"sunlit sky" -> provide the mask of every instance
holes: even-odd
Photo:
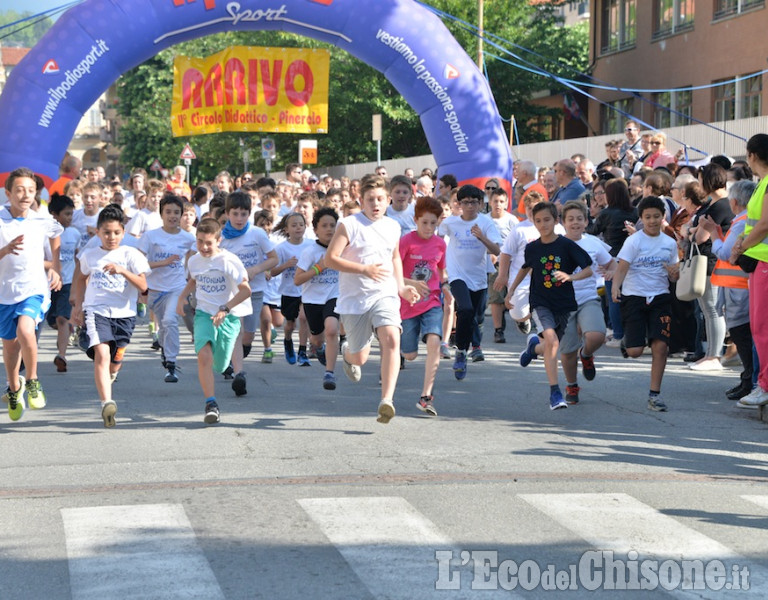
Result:
[[[19,12],[30,11],[38,14],[48,10],[68,5],[73,0],[36,0],[32,1],[28,0],[3,0],[0,3],[0,10],[15,10]],[[51,15],[51,18],[55,19],[63,13],[59,13],[55,15]]]

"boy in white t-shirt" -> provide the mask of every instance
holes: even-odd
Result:
[[[440,224],[440,233],[448,237],[446,257],[446,263],[451,292],[456,304],[456,351],[453,369],[457,381],[466,378],[468,349],[474,338],[475,346],[470,357],[474,361],[483,360],[482,350],[479,345],[487,302],[488,268],[488,254],[499,255],[501,238],[493,221],[485,214],[479,213],[485,198],[483,191],[472,185],[464,185],[459,189],[457,197],[462,209],[462,215],[448,217]]]
[[[101,187],[98,183],[90,182],[83,187],[83,208],[74,211],[72,222],[72,227],[74,227],[81,233],[81,238],[79,246],[82,247],[96,234],[97,228],[97,222],[100,209]]]
[[[402,175],[396,175],[390,181],[390,189],[391,205],[387,208],[386,215],[394,220],[400,225],[401,231],[401,237],[412,231],[416,230],[414,207],[415,205],[411,202],[413,195],[413,188],[409,179]]]
[[[395,221],[385,216],[389,198],[386,180],[381,176],[369,175],[361,180],[362,212],[346,217],[339,222],[326,254],[325,265],[340,272],[337,311],[341,316],[347,338],[341,347],[345,373],[354,383],[361,379],[361,367],[368,359],[374,331],[379,340],[381,356],[381,399],[378,409],[378,422],[388,423],[395,414],[393,398],[400,367],[399,356],[401,325],[399,295],[412,304],[420,298],[414,287],[404,285],[399,249],[400,229]]]
[[[228,195],[225,208],[228,220],[222,230],[221,248],[229,251],[238,257],[248,272],[251,289],[252,311],[242,319],[242,326],[232,356],[232,364],[235,375],[231,387],[238,397],[246,394],[246,375],[243,369],[244,349],[242,344],[250,345],[259,327],[259,319],[263,303],[263,295],[267,285],[265,272],[277,265],[278,259],[272,242],[264,230],[251,224],[250,219],[252,202],[250,196],[244,192],[233,192]]]
[[[570,314],[569,320],[560,343],[560,358],[566,381],[566,392],[565,401],[569,404],[579,403],[579,387],[577,381],[577,360],[581,360],[583,377],[590,382],[596,377],[596,371],[593,354],[605,343],[606,326],[600,298],[596,289],[604,284],[604,277],[593,267],[593,274],[589,278],[573,282],[574,291],[578,308]],[[561,217],[566,229],[566,237],[575,242],[588,253],[594,266],[599,266],[606,277],[611,278],[616,264],[609,253],[610,246],[595,236],[584,233],[588,222],[588,209],[583,201],[567,201],[563,207]]]
[[[94,360],[94,379],[101,402],[101,413],[105,428],[114,427],[117,406],[112,397],[112,385],[122,365],[125,351],[135,327],[137,293],[146,293],[146,275],[150,270],[146,258],[135,248],[119,244],[124,236],[123,211],[118,205],[111,205],[100,212],[97,225],[101,246],[84,249],[79,256],[79,270],[76,276],[77,280],[72,319],[77,325],[83,326],[88,348],[87,355]]]
[[[506,295],[506,284],[501,291],[495,290],[494,284],[498,276],[499,268],[499,263],[496,256],[490,256],[494,266],[494,271],[488,275],[488,303],[491,307],[491,311],[494,329],[494,343],[505,343],[505,312],[504,299]],[[519,221],[515,216],[507,212],[508,198],[506,191],[500,187],[496,187],[491,191],[489,201],[490,211],[489,215],[496,226],[500,236],[502,245]],[[507,280],[503,279],[505,285]]]
[[[182,290],[177,305],[177,314],[183,317],[186,298],[195,290],[196,302],[194,329],[195,350],[198,357],[198,375],[205,400],[204,423],[213,424],[220,422],[220,413],[215,394],[214,372],[222,373],[229,365],[241,326],[239,318],[252,313],[252,306],[248,300],[251,294],[247,271],[237,256],[220,248],[221,227],[215,219],[205,218],[198,225],[196,233],[196,244],[198,253],[189,258],[187,265],[189,277],[186,287]]]
[[[644,228],[627,238],[617,256],[618,262],[613,280],[612,297],[614,302],[621,302],[622,323],[624,328],[623,344],[629,357],[636,358],[641,356],[646,345],[650,345],[652,352],[650,385],[648,409],[663,412],[668,408],[659,395],[667,359],[671,319],[671,299],[669,282],[679,279],[679,260],[677,243],[661,231],[666,209],[665,202],[656,196],[648,196],[639,202],[637,209]]]
[[[181,230],[180,225],[184,204],[180,197],[168,195],[160,203],[160,212],[163,223],[161,228],[148,231],[140,238],[138,248],[146,256],[152,271],[147,277],[148,292],[148,305],[158,320],[158,339],[161,349],[162,364],[166,371],[164,381],[170,383],[178,382],[176,363],[180,347],[178,320],[176,309],[180,292],[186,286],[185,267],[186,259],[194,252],[195,238],[191,233]]]
[[[5,184],[9,204],[0,208],[0,282],[0,337],[3,341],[3,357],[8,383],[3,399],[8,405],[9,418],[14,421],[20,420],[25,408],[24,389],[31,409],[45,408],[46,399],[37,376],[37,343],[36,330],[50,303],[50,290],[60,290],[60,236],[64,228],[48,216],[39,215],[32,209],[37,189],[35,175],[29,168],[19,168],[10,173]],[[44,262],[44,244],[46,239],[50,240],[52,267],[46,274]],[[27,383],[19,374],[22,357],[29,377]]]
[[[333,236],[339,216],[332,207],[323,207],[313,214],[313,226],[317,239],[301,253],[295,268],[294,284],[301,287],[301,300],[308,322],[312,343],[316,349],[318,361],[326,367],[323,379],[323,388],[327,390],[336,390],[335,366],[339,345],[339,316],[335,309],[339,292],[339,272],[327,267],[325,259],[327,247]]]
[[[57,372],[67,372],[66,354],[69,343],[71,308],[70,298],[71,286],[76,265],[75,257],[81,238],[80,233],[75,227],[71,226],[74,209],[74,202],[69,197],[54,194],[49,203],[49,212],[64,229],[60,237],[60,256],[62,288],[51,293],[51,307],[48,314],[48,322],[56,324],[57,334],[57,354],[53,362],[57,368]]]
[[[136,213],[126,226],[126,233],[139,238],[147,231],[160,228],[162,227],[162,219],[159,212],[159,205],[165,193],[165,186],[160,180],[152,179],[147,182],[147,192],[144,207]]]

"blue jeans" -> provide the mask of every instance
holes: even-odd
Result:
[[[482,336],[482,326],[484,319],[487,302],[487,288],[471,292],[463,280],[454,280],[450,285],[452,294],[455,300],[457,318],[456,333],[456,345],[459,350],[467,351],[470,344],[478,346]]]
[[[618,339],[623,338],[624,334],[621,317],[621,312],[620,303],[612,302],[612,281],[605,281],[605,292],[607,299],[608,313],[614,339]]]

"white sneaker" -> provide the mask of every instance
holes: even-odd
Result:
[[[756,408],[768,404],[768,391],[764,390],[758,385],[752,392],[738,401],[737,406],[741,408]]]
[[[378,414],[377,421],[383,424],[387,424],[395,415],[395,409],[392,400],[387,399],[380,402],[378,409]]]
[[[690,364],[689,368],[694,371],[706,372],[707,371],[720,371],[725,370],[719,359],[715,357],[712,357],[703,359],[695,363]]]
[[[612,338],[605,343],[605,346],[611,348],[619,348],[621,347],[622,339],[624,338]]]
[[[347,361],[345,356],[348,345],[346,340],[341,346],[341,353],[343,361],[343,369],[346,375],[351,381],[356,383],[360,381],[362,373],[360,367],[352,364]]]

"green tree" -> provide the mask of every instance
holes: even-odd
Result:
[[[20,23],[16,23],[22,19],[32,16],[34,13],[30,11],[25,11],[20,13],[14,10],[7,10],[0,13],[0,45],[7,46],[17,46],[30,48],[34,46],[53,24],[53,22],[48,16],[38,17]]]
[[[329,134],[317,136],[321,163],[327,165],[374,160],[376,145],[370,140],[371,114],[381,113],[384,122],[382,143],[385,159],[425,154],[430,151],[417,115],[382,74],[342,50],[314,40],[280,32],[230,32],[190,41],[168,49],[124,75],[118,85],[119,99],[118,108],[122,118],[119,143],[123,146],[122,164],[147,167],[156,156],[167,166],[175,163],[184,143],[190,141],[199,159],[193,162],[192,179],[210,179],[222,168],[236,173],[243,170],[239,139],[243,139],[251,155],[250,170],[263,171],[259,140],[268,134],[276,140],[277,157],[273,164],[277,168],[296,160],[299,135],[294,134],[226,133],[174,139],[171,134],[170,119],[173,56],[178,55],[207,56],[233,45],[304,47],[326,47],[331,53],[329,105]],[[551,6],[531,7],[530,3],[517,0],[485,0],[485,28],[487,37],[550,72],[572,78],[575,71],[587,69],[587,29],[561,27]],[[515,115],[520,124],[544,114],[560,114],[559,110],[548,110],[528,104],[532,93],[544,89],[565,89],[550,78],[525,72],[489,56],[486,63],[487,76],[502,116]],[[477,22],[477,3],[464,0],[432,0],[431,5],[469,24]],[[446,18],[444,22],[471,57],[477,55],[477,38],[467,25]],[[522,141],[536,141],[538,134],[521,125],[519,131]],[[491,34],[533,50],[539,57],[492,38]],[[518,61],[488,43],[486,51],[514,62]]]

